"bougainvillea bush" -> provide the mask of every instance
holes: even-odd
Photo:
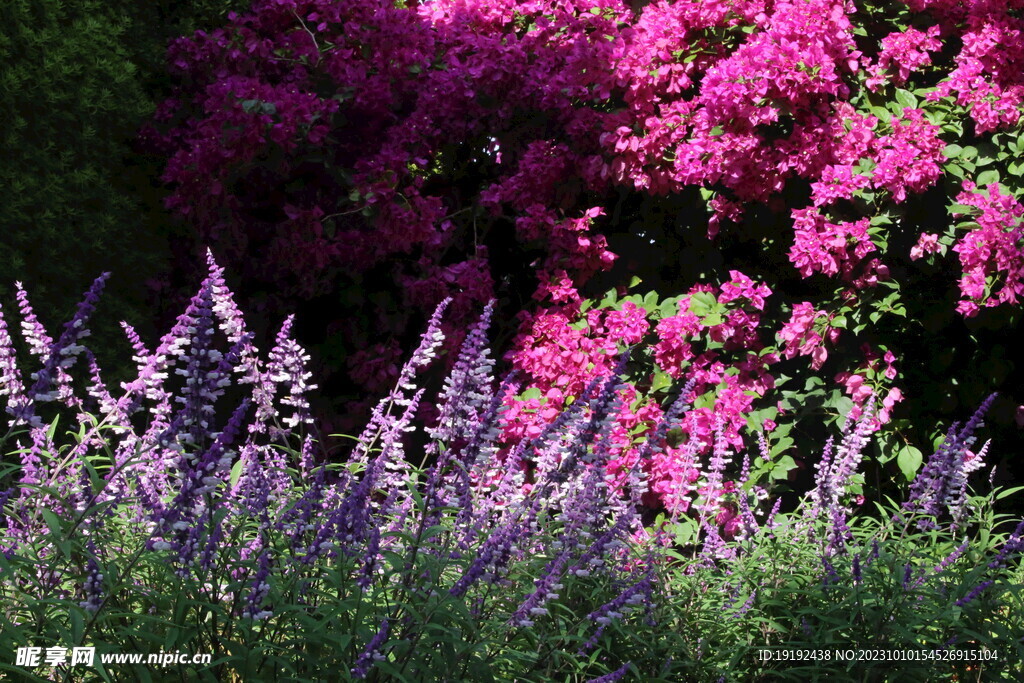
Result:
[[[730,443],[752,446],[754,432],[766,432],[775,462],[755,465],[764,477],[811,471],[813,454],[794,446],[796,435],[820,436],[821,419],[859,413],[874,398],[878,433],[871,460],[882,481],[909,482],[924,460],[918,443],[942,438],[927,427],[978,404],[994,388],[1004,392],[989,414],[1006,438],[1019,438],[1021,377],[1011,353],[1022,285],[1020,125],[1022,25],[1019,2],[916,0],[892,2],[826,0],[622,3],[606,0],[508,2],[264,0],[220,29],[178,40],[167,57],[180,86],[144,138],[165,156],[170,208],[242,276],[244,293],[261,310],[337,311],[326,324],[301,328],[325,368],[348,368],[331,386],[335,397],[351,394],[346,415],[394,382],[405,345],[440,300],[449,296],[452,346],[480,306],[498,296],[498,355],[525,380],[504,423],[504,458],[523,435],[542,429],[631,343],[652,349],[629,368],[613,466],[636,460],[635,440],[656,428],[669,379],[689,380],[696,408],[721,414]],[[677,506],[659,488],[687,475],[687,462],[670,455],[650,466],[652,506]],[[707,456],[712,428],[704,412],[679,428],[681,441],[699,439]]]
[[[856,512],[853,483],[873,426],[874,406],[844,424],[841,440],[823,447],[813,487],[793,513],[783,513],[751,479],[750,458],[744,457],[735,489],[722,478],[735,454],[725,419],[716,417],[711,457],[701,460],[696,440],[684,448],[694,464],[695,504],[650,527],[639,515],[649,482],[642,463],[666,452],[672,431],[701,413],[683,389],[640,449],[639,461],[609,477],[629,356],[623,355],[604,381],[591,382],[546,428],[521,440],[509,458],[535,460],[533,469],[495,468],[493,454],[502,449],[502,392],[495,381],[487,337],[491,305],[471,327],[436,402],[439,414],[425,425],[416,416],[422,372],[440,353],[445,301],[344,463],[326,461],[310,425],[308,355],[291,337],[287,318],[268,355],[259,352],[218,266],[210,259],[208,276],[175,327],[152,350],[126,325],[139,376],[111,392],[87,346],[88,324],[106,277],[100,278],[55,342],[37,321],[23,294],[21,332],[39,368],[27,378],[19,372],[6,316],[0,317],[0,379],[7,417],[0,485],[0,669],[24,680],[161,680],[167,676],[225,681],[334,680],[764,680],[853,679],[899,673],[915,680],[1017,679],[1024,653],[1021,567],[1024,525],[993,517],[992,499],[971,495],[967,477],[983,467],[989,449],[975,440],[987,402],[962,428],[954,426],[914,480],[903,503],[884,506],[874,521]],[[924,653],[931,659],[846,662],[765,659],[761,651],[869,646]],[[19,647],[58,648],[96,647],[94,665],[16,661]],[[103,661],[108,654],[155,653],[213,654],[210,664],[131,665]],[[420,429],[428,436],[424,452],[406,451],[407,436]]]

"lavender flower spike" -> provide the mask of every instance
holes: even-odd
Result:
[[[471,327],[463,343],[457,362],[445,381],[440,401],[440,414],[436,428],[428,430],[432,438],[446,441],[469,432],[480,421],[480,417],[492,399],[491,374],[494,364],[487,346],[487,332],[495,303],[492,299],[485,307],[478,322]]]
[[[986,589],[993,584],[993,581],[989,580],[981,583],[974,588],[966,595],[955,602],[955,606],[962,607],[976,599]]]
[[[306,394],[309,390],[317,388],[317,384],[308,384],[313,374],[305,369],[310,357],[303,348],[290,335],[294,316],[288,316],[278,334],[274,348],[270,352],[266,376],[269,382],[278,387],[287,388],[287,395],[282,398],[281,403],[294,409],[293,415],[282,418],[287,428],[295,429],[299,424],[311,424],[310,406]]]

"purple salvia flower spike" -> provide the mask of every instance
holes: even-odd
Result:
[[[411,382],[418,371],[430,364],[435,357],[437,350],[445,338],[441,330],[441,320],[444,312],[451,301],[450,297],[445,299],[437,306],[428,323],[427,329],[422,336],[419,346],[403,367],[396,384],[388,395],[378,402],[372,411],[369,421],[357,440],[357,444],[348,461],[354,463],[363,464],[367,462],[370,450],[389,422],[395,419],[390,413],[393,406],[405,409],[420,399],[410,399],[406,392],[415,390],[415,385]],[[418,395],[422,396],[422,389]]]
[[[904,572],[902,580],[902,587],[905,592],[911,590],[912,584],[911,585],[912,573],[912,567],[910,563],[906,563],[904,567]]]
[[[955,602],[955,606],[962,607],[977,599],[984,591],[994,583],[992,580],[986,580],[976,586],[963,597],[959,599]]]
[[[954,564],[959,557],[965,552],[968,546],[968,542],[966,539],[961,545],[956,548],[933,568],[931,576],[937,576]],[[917,588],[923,585],[928,576],[927,574],[923,574],[913,583],[913,588]]]
[[[617,669],[605,675],[587,681],[587,683],[615,683],[623,678],[629,671],[630,663],[628,662]]]
[[[213,304],[212,311],[220,321],[220,328],[224,333],[231,344],[237,344],[247,333],[243,315],[234,300],[233,296],[224,279],[224,269],[217,264],[210,249],[207,250],[208,280],[210,284],[211,298]]]
[[[19,307],[22,317],[21,327],[23,336],[28,346],[30,353],[39,357],[44,364],[48,359],[53,340],[48,334],[45,328],[36,316],[21,282],[15,283]]]
[[[134,354],[133,360],[137,363],[144,363],[146,358],[150,355],[150,353],[134,327],[125,321],[121,321],[120,325],[125,334],[126,338],[132,347]]]
[[[827,440],[820,460],[815,466],[816,472],[815,477],[816,487],[810,494],[810,499],[812,503],[811,516],[817,515],[834,497],[832,489],[832,480],[830,476],[834,450],[833,438],[830,436]]]
[[[267,367],[266,377],[273,386],[286,388],[287,394],[282,398],[281,403],[292,408],[294,413],[282,420],[288,429],[294,429],[300,424],[308,424],[312,422],[308,400],[304,394],[318,385],[307,383],[313,374],[304,369],[310,358],[303,348],[291,338],[290,333],[294,316],[288,316],[277,336],[275,347],[271,350]]]
[[[733,613],[732,618],[735,619],[741,619],[752,607],[756,599],[757,590],[753,590],[742,605]]]
[[[246,598],[246,605],[242,612],[241,616],[246,619],[251,619],[255,621],[265,620],[274,613],[266,608],[264,604],[270,590],[269,579],[271,567],[270,549],[264,548],[259,557],[256,573],[253,578],[249,593]]]
[[[1014,555],[1024,550],[1024,521],[1021,521],[1007,540],[1003,545],[996,557],[988,565],[989,569],[994,570],[998,570],[1005,566],[1010,558]]]
[[[823,555],[821,558],[824,571],[822,582],[823,587],[827,588],[828,586],[837,584],[839,581],[839,576],[834,566],[832,565],[827,556]]]
[[[51,401],[59,397],[67,401],[70,392],[69,381],[65,371],[73,365],[79,353],[85,348],[76,343],[89,334],[86,324],[94,311],[101,293],[110,273],[104,273],[93,282],[71,320],[65,324],[62,336],[49,348],[49,354],[40,370],[32,375],[35,383],[28,393],[32,400],[39,402]],[[53,382],[58,382],[58,392],[52,391]]]
[[[494,577],[503,570],[511,558],[512,549],[515,543],[527,533],[525,525],[517,523],[509,523],[500,526],[492,531],[480,545],[474,560],[449,591],[450,595],[457,597],[463,596],[477,580]]]
[[[0,306],[0,396],[7,396],[6,412],[14,418],[11,427],[24,423],[41,426],[39,418],[35,416],[31,401],[26,394],[25,388],[17,362],[16,355],[3,312]]]
[[[776,527],[775,519],[781,508],[782,497],[777,497],[769,513],[765,523],[766,527],[770,529],[775,529]]]
[[[944,512],[949,514],[954,525],[958,524],[962,514],[968,474],[981,467],[987,448],[983,448],[977,456],[969,451],[975,442],[974,432],[981,425],[982,419],[996,397],[993,392],[981,405],[964,427],[958,430],[956,424],[951,427],[944,441],[917,475],[911,485],[910,492],[903,507],[909,511],[922,513],[917,525],[922,529],[935,528],[934,519],[941,517]]]
[[[354,679],[362,679],[366,677],[375,662],[383,659],[382,649],[387,639],[389,628],[389,623],[386,618],[381,623],[377,632],[360,655],[350,672]]]
[[[78,605],[88,612],[94,614],[99,611],[104,601],[103,592],[103,582],[104,578],[95,557],[95,548],[90,548],[91,551],[86,561],[86,578],[82,589],[84,599]]]
[[[419,345],[401,371],[397,385],[401,391],[413,390],[412,379],[416,372],[430,364],[436,356],[436,352],[445,338],[441,330],[441,320],[446,309],[451,302],[450,297],[440,302],[429,319],[427,329],[422,337]]]
[[[303,440],[300,452],[299,463],[299,473],[303,480],[307,478],[315,463],[315,458],[313,450],[313,438],[308,434]]]
[[[482,413],[490,403],[493,395],[491,374],[494,366],[487,343],[487,333],[495,303],[492,299],[485,307],[477,323],[472,326],[464,339],[458,359],[445,380],[439,401],[439,416],[436,427],[429,431],[431,438],[449,441],[457,437],[465,437],[480,420]]]

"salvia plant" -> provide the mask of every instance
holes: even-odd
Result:
[[[19,286],[20,335],[37,369],[30,374],[19,360],[6,311],[0,311],[0,382],[8,416],[0,483],[0,670],[30,680],[161,680],[166,677],[235,681],[318,680],[748,680],[823,676],[858,679],[906,670],[922,680],[948,679],[978,670],[1013,678],[1023,654],[1019,557],[1024,541],[1022,525],[1007,535],[990,502],[970,494],[966,477],[983,464],[988,447],[974,447],[982,412],[948,436],[914,482],[904,503],[861,515],[851,486],[870,432],[870,410],[847,422],[839,446],[824,448],[814,488],[796,511],[784,512],[752,478],[749,457],[736,464],[724,420],[717,417],[711,445],[692,440],[678,446],[694,466],[677,484],[693,498],[653,522],[640,514],[649,483],[641,463],[660,454],[692,412],[685,386],[628,468],[611,457],[628,354],[541,429],[501,453],[503,397],[520,389],[514,375],[497,382],[486,338],[493,305],[469,328],[427,425],[418,415],[424,393],[419,377],[442,350],[444,303],[343,463],[325,453],[310,418],[308,357],[285,321],[268,354],[261,353],[212,255],[207,278],[170,332],[152,349],[125,324],[138,374],[113,391],[84,341],[105,277],[98,279],[60,335],[50,336]],[[999,661],[800,663],[758,659],[757,647],[866,645],[872,643],[942,652],[994,650]],[[18,667],[13,653],[25,647],[96,647],[96,666]],[[213,653],[208,665],[176,664],[164,669],[102,662],[101,655],[126,651]],[[428,437],[422,453],[406,452],[417,429]]]

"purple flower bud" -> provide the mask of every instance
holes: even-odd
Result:
[[[902,586],[904,591],[908,591],[911,589],[912,571],[912,567],[910,563],[906,563],[904,569],[904,573],[902,581]]]

